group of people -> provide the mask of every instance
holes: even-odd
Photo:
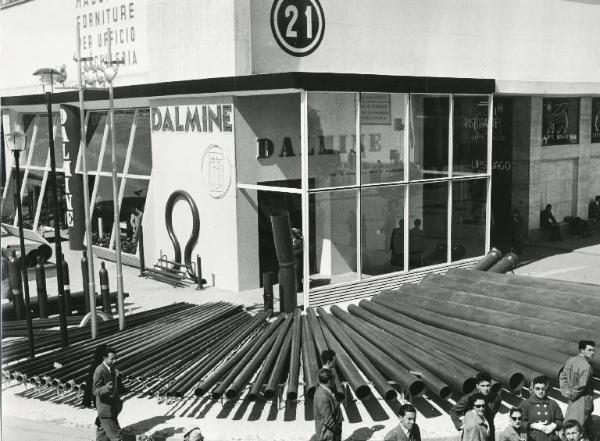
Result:
[[[558,379],[561,394],[569,402],[564,415],[556,402],[548,398],[547,393],[551,380],[542,374],[531,381],[530,397],[509,411],[509,424],[499,436],[498,441],[557,441],[561,440],[574,441],[588,440],[593,436],[591,415],[593,410],[593,389],[591,385],[593,370],[590,363],[595,351],[595,342],[583,339],[579,344],[579,354],[568,359],[562,369]],[[500,407],[501,400],[500,393],[493,394],[491,378],[487,373],[479,373],[476,379],[476,389],[458,401],[451,410],[451,417],[457,430],[462,432],[461,441],[495,441],[494,418]]]
[[[411,267],[418,267],[423,266],[423,260],[425,248],[425,239],[421,219],[414,219],[413,226],[409,231],[409,262]],[[404,219],[400,219],[397,227],[393,229],[391,233],[389,246],[391,251],[391,257],[390,262],[392,266],[404,266]]]
[[[591,415],[593,410],[593,389],[591,383],[593,372],[591,361],[595,351],[595,342],[590,340],[580,340],[579,345],[579,354],[568,359],[562,369],[558,379],[561,394],[568,402],[564,416],[558,404],[546,396],[551,380],[542,374],[532,380],[529,397],[509,411],[509,425],[498,435],[498,441],[593,441],[593,436]],[[494,419],[501,406],[501,389],[493,390],[491,375],[481,372],[476,377],[476,386],[475,390],[459,399],[449,412],[456,429],[461,432],[461,441],[496,441]],[[318,375],[319,385],[315,393],[313,404],[316,434],[313,441],[337,441],[341,439],[343,417],[338,402],[335,397],[332,381],[332,370],[336,360],[334,351],[324,351],[322,355],[323,365]],[[410,404],[403,404],[399,410],[399,425],[384,436],[385,441],[421,441],[420,428],[416,423],[416,409]]]

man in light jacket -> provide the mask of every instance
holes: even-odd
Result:
[[[313,409],[315,421],[316,441],[341,441],[342,425],[343,418],[339,404],[330,388],[331,376],[331,371],[327,369],[322,369],[318,374],[319,385],[316,389],[313,401]]]

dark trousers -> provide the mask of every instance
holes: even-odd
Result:
[[[96,441],[123,441],[123,436],[121,428],[118,421],[116,417],[114,418],[96,418],[96,425],[97,428],[96,433]]]
[[[549,233],[549,237],[551,242],[559,241],[562,240],[560,229],[559,225],[551,224],[545,227],[545,228]]]

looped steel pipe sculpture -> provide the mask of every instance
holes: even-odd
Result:
[[[197,243],[200,230],[200,220],[198,208],[194,200],[190,194],[183,190],[177,190],[170,195],[167,201],[165,209],[165,222],[168,234],[173,245],[175,256],[174,261],[181,264],[181,246],[174,233],[172,219],[174,206],[176,202],[182,199],[188,203],[192,212],[193,225],[191,234],[185,246],[184,255],[184,261],[189,275],[196,281],[197,276],[192,268],[192,252]],[[173,267],[178,270],[181,265],[177,265]]]

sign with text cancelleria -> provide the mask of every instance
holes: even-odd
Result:
[[[106,59],[108,42],[111,41],[112,59],[122,60],[127,68],[142,66],[145,62],[145,40],[146,32],[146,1],[140,0],[119,1],[97,0],[75,0],[75,23],[79,25],[81,30],[81,55],[94,57],[94,63],[98,64]],[[132,72],[132,68],[127,70],[123,73]]]

